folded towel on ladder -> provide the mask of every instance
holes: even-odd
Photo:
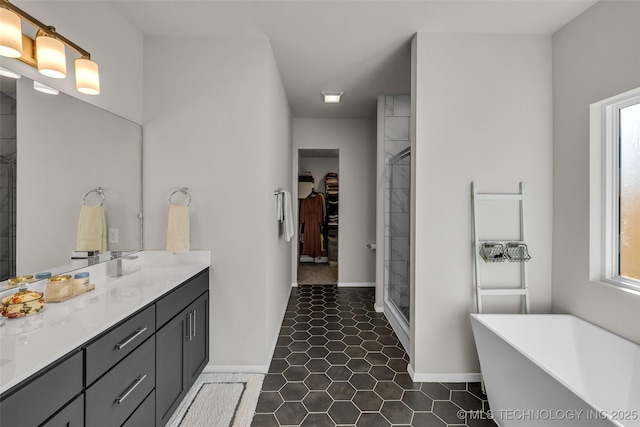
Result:
[[[83,205],[80,211],[78,223],[77,243],[76,248],[77,251],[98,251],[102,252],[106,251],[106,221],[103,207],[99,205]]]
[[[176,253],[189,252],[190,248],[190,242],[189,211],[189,207],[184,205],[170,205],[169,208],[167,232],[167,240],[166,251]]]

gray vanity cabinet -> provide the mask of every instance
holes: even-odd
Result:
[[[0,426],[37,426],[41,424],[69,402],[76,396],[82,392],[83,370],[83,361],[82,352],[78,351],[70,356],[48,368],[42,373],[24,382],[19,390],[7,396],[3,395],[0,404]],[[69,422],[83,414],[78,412],[75,406],[61,416],[67,417]]]
[[[209,358],[209,334],[208,330],[209,320],[209,293],[207,292],[193,302],[187,310],[188,314],[188,318],[191,322],[190,337],[187,334],[187,355],[186,359],[187,371],[187,378],[189,386],[193,384],[208,362]]]
[[[84,427],[84,394],[81,395],[77,397],[61,411],[55,416],[43,425],[42,427]]]
[[[156,426],[165,426],[186,394],[206,365],[209,358],[209,335],[208,331],[209,317],[209,293],[207,289],[194,301],[182,301],[183,310],[156,332]],[[168,295],[167,299],[174,300],[175,296]],[[197,280],[193,285],[198,286]],[[208,289],[208,279],[206,283]]]
[[[163,296],[147,305],[119,323],[21,383],[13,391],[0,395],[0,426],[86,427],[135,427],[164,426],[209,361],[209,269],[207,268]]]

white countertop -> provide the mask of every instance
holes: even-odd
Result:
[[[132,254],[139,257],[134,260],[123,259],[123,271],[132,271],[118,278],[107,277],[107,263],[96,264],[78,271],[90,271],[91,281],[96,289],[61,303],[47,303],[41,312],[23,318],[9,319],[0,318],[0,393],[4,392],[101,333],[160,297],[206,268],[210,266],[210,251],[197,251],[181,254],[173,254],[160,251],[144,251]],[[30,284],[29,290],[45,291],[46,280]],[[16,288],[2,293],[3,298],[16,292]]]

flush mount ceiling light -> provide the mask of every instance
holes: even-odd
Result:
[[[64,78],[66,74],[66,64],[65,47],[77,53],[81,57],[75,60],[75,67],[76,87],[79,92],[94,95],[100,93],[99,73],[97,64],[91,60],[91,54],[60,34],[51,26],[47,26],[12,4],[7,0],[0,0],[0,55],[17,59],[39,70],[43,75],[54,78]],[[22,33],[21,26],[22,20],[38,29],[35,41],[26,35]]]
[[[38,91],[46,94],[53,95],[58,95],[59,91],[56,89],[52,88],[37,81],[33,81],[33,88]]]
[[[340,92],[336,91],[335,92],[323,91],[322,93],[323,97],[323,101],[326,103],[339,103],[344,92]]]

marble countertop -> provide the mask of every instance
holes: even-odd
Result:
[[[96,285],[94,290],[60,303],[47,303],[41,312],[22,318],[10,319],[0,318],[0,394],[4,392],[95,337],[168,292],[211,265],[209,251],[197,251],[181,254],[173,254],[160,251],[144,251],[133,254],[137,259],[123,259],[123,269],[126,274],[117,278],[107,277],[107,263],[98,264],[79,270],[90,272],[90,282]],[[30,284],[28,289],[45,292],[46,280]],[[13,289],[2,293],[1,298],[10,295],[17,290]]]

